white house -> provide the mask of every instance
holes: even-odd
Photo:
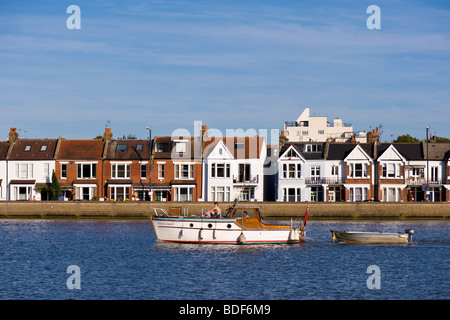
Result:
[[[288,143],[284,145],[280,152],[280,156],[278,160],[279,177],[278,182],[278,201],[290,201],[292,202],[305,201],[319,202],[326,201],[326,194],[327,188],[330,183],[334,183],[327,174],[331,174],[331,169],[328,167],[324,157],[324,152],[327,144],[321,143],[307,142],[309,143]]]
[[[7,180],[9,188],[8,200],[49,200],[50,196],[48,190],[51,183],[52,173],[55,169],[55,152],[58,140],[54,139],[17,139],[15,142],[14,139],[8,156],[7,175]]]
[[[266,157],[267,151],[265,140],[263,137],[256,136],[254,137],[240,137],[212,138],[204,143],[203,161],[204,201],[233,201],[236,197],[244,201],[263,201],[264,195],[264,162]]]
[[[345,201],[355,202],[373,199],[374,195],[374,169],[373,160],[369,154],[368,149],[364,150],[362,146],[358,143],[353,149],[345,158],[344,161],[346,169],[344,186],[347,191],[348,189],[348,196]]]

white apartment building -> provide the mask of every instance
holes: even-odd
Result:
[[[353,130],[352,125],[345,123],[339,118],[334,118],[332,126],[328,121],[326,116],[310,116],[310,108],[306,107],[296,121],[286,121],[284,124],[284,132],[287,142],[325,142],[328,138],[330,141],[345,142],[352,140]],[[364,134],[360,133],[360,137],[356,140],[361,142],[365,142],[366,138]]]

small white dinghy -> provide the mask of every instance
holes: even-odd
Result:
[[[332,234],[332,240],[334,243],[336,239],[340,242],[351,243],[374,244],[387,244],[404,243],[411,242],[414,230],[410,229],[406,229],[405,233],[393,233],[371,232],[353,232],[339,231],[329,230]]]

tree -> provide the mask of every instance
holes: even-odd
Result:
[[[59,200],[60,195],[62,191],[62,189],[58,181],[54,169],[52,175],[51,194],[51,200],[54,201]]]
[[[420,142],[420,140],[414,137],[412,137],[408,134],[404,135],[401,135],[397,137],[398,138],[393,141],[395,143],[401,143],[410,142],[408,143],[415,142]]]

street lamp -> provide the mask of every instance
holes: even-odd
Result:
[[[149,130],[149,194],[148,192],[150,201],[152,201],[151,181],[151,158],[152,152],[151,135],[151,128],[147,126],[146,129]]]

